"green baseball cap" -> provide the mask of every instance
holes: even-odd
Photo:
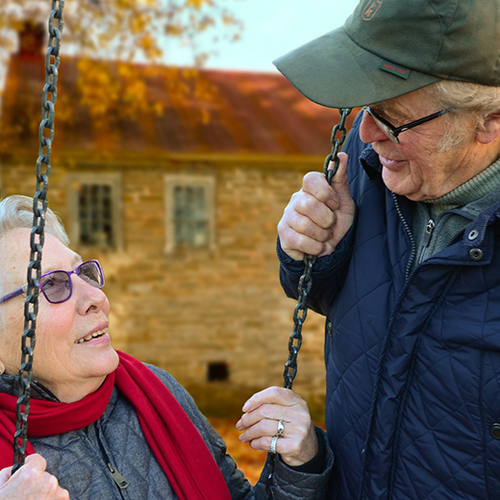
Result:
[[[472,82],[492,86],[500,86],[500,0],[361,0],[353,13],[341,27],[307,43],[274,61],[276,67],[306,97],[323,106],[338,108],[362,106],[390,99],[444,79]]]

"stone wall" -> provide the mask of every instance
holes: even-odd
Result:
[[[322,168],[322,158],[306,158],[302,160],[250,158],[208,160],[163,160],[143,166],[138,162],[110,160],[69,162],[59,158],[50,176],[49,204],[69,225],[68,200],[68,180],[74,172],[120,173],[122,185],[123,250],[109,251],[72,247],[86,258],[98,258],[103,265],[106,278],[105,291],[110,299],[112,307],[110,328],[115,347],[168,370],[183,384],[200,393],[214,389],[233,389],[241,395],[271,385],[281,385],[284,363],[288,357],[288,338],[292,331],[295,302],[285,297],[279,283],[279,266],[275,251],[277,223],[292,193],[300,188],[303,175],[309,170]],[[164,175],[173,173],[212,176],[215,180],[215,248],[166,252]],[[323,319],[311,312],[304,327],[304,342],[299,357],[299,369],[294,388],[309,399],[320,402],[325,392],[323,354]],[[35,187],[34,166],[22,161],[3,162],[1,169],[2,196],[17,193],[32,195]],[[213,362],[226,362],[229,368],[229,382],[207,383],[207,365]]]

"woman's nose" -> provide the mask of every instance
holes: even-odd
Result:
[[[83,280],[74,279],[73,284],[73,293],[77,295],[78,299],[78,306],[80,313],[96,312],[101,310],[105,305],[107,301],[107,296],[100,288],[96,288]]]
[[[362,120],[359,131],[360,137],[363,142],[367,143],[380,142],[380,141],[389,140],[389,138],[381,129],[374,120],[369,114],[369,113],[363,110],[363,115]]]

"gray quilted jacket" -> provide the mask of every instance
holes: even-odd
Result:
[[[45,457],[48,463],[47,470],[58,478],[60,485],[68,490],[72,500],[173,500],[177,499],[167,479],[146,443],[136,414],[129,402],[121,396],[115,388],[107,408],[101,418],[85,431],[81,429],[60,435],[30,439],[35,451]],[[226,452],[225,444],[198,409],[190,396],[175,380],[172,376],[156,367],[148,365],[151,370],[161,379],[176,398],[199,431],[212,453],[227,483],[232,499],[266,500],[265,486],[268,470],[267,462],[258,484],[252,487],[237,467],[234,461]],[[326,443],[326,469],[320,474],[309,474],[293,470],[277,459],[274,482],[275,500],[326,499],[328,483],[333,463],[333,454]],[[0,392],[12,392],[15,377],[3,376],[0,380]],[[54,399],[42,388],[35,385],[32,397]],[[326,442],[325,434],[318,430],[318,437]]]

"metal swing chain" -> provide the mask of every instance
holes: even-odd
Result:
[[[27,444],[27,430],[30,407],[30,392],[33,373],[33,353],[35,345],[35,333],[39,291],[38,283],[41,276],[41,265],[42,249],[44,242],[45,215],[47,208],[48,177],[50,173],[52,144],[54,135],[54,108],[57,98],[57,89],[58,71],[60,63],[60,43],[63,26],[63,16],[64,0],[52,0],[52,10],[49,17],[48,28],[49,38],[45,61],[46,77],[42,95],[42,118],[39,128],[39,154],[36,166],[36,191],[33,201],[33,226],[30,239],[30,263],[28,267],[28,275],[27,296],[24,307],[24,330],[22,336],[22,355],[18,378],[18,398],[16,408],[16,430],[14,436],[14,463],[12,473],[16,472],[24,463]]]
[[[297,357],[302,344],[302,326],[306,319],[308,310],[307,299],[313,283],[312,271],[318,256],[304,255],[304,259],[305,269],[299,281],[298,288],[299,298],[293,314],[294,327],[288,343],[289,357],[285,365],[285,369],[283,374],[284,380],[284,388],[291,389],[297,372]],[[340,122],[334,126],[331,137],[332,149],[331,153],[326,157],[324,165],[324,172],[329,185],[339,166],[339,161],[338,154],[347,137],[346,120],[352,109],[339,109],[341,117]],[[274,496],[272,485],[275,467],[276,454],[269,453],[270,469],[266,484],[266,491],[268,499],[272,500]],[[331,162],[334,164],[332,169],[328,168]],[[338,133],[341,133],[340,139],[336,137]]]
[[[293,331],[289,340],[289,360],[285,363],[284,378],[284,388],[291,389],[295,377],[297,372],[297,358],[302,342],[302,327],[307,315],[307,301],[308,295],[312,286],[312,271],[317,258],[316,256],[304,255],[305,268],[304,273],[300,278],[298,288],[299,295],[298,302],[295,308],[293,317],[294,325]],[[329,185],[339,166],[339,161],[338,154],[347,137],[346,120],[352,109],[340,109],[341,118],[340,122],[334,126],[331,138],[332,148],[332,152],[326,157],[324,165],[324,172]],[[333,162],[333,169],[328,168],[331,162]],[[337,138],[339,132],[343,135]]]

